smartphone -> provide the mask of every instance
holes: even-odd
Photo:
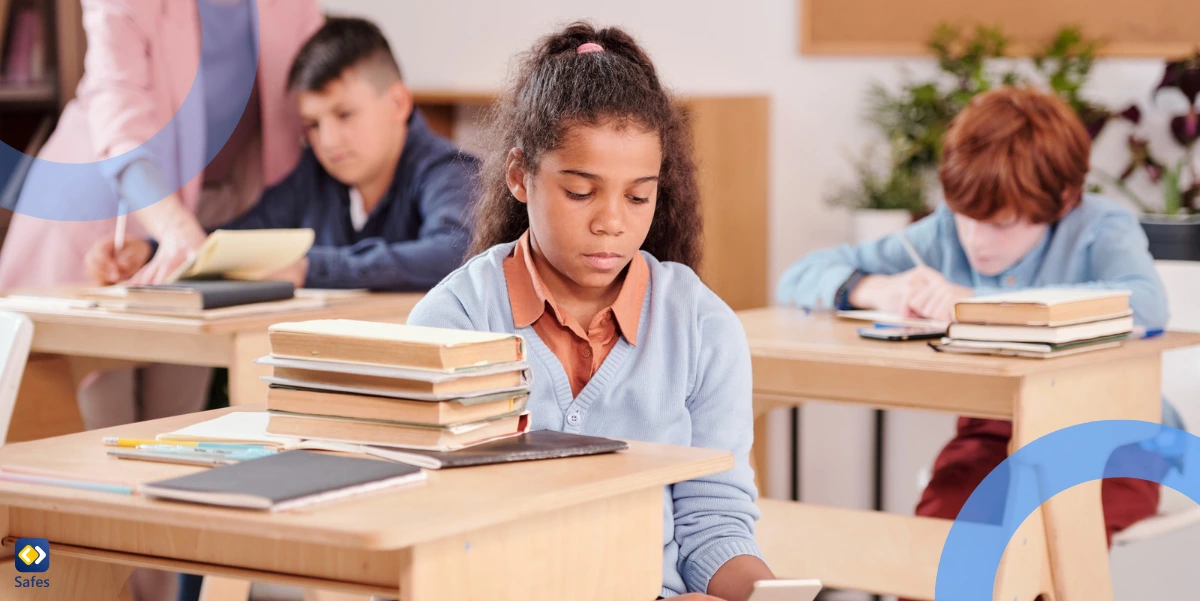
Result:
[[[754,587],[748,601],[813,601],[822,588],[820,580],[763,580],[755,583]]]
[[[881,327],[877,326],[869,328],[858,328],[857,331],[860,337],[869,339],[891,341],[906,341],[917,340],[940,339],[945,335],[946,331],[942,328],[924,327]]]

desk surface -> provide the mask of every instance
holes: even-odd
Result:
[[[405,317],[422,297],[424,293],[373,293],[365,295],[329,299],[325,307],[268,313],[218,319],[203,319],[149,315],[105,310],[97,308],[76,309],[51,306],[41,309],[18,309],[37,324],[84,325],[161,332],[186,333],[221,333],[246,330],[264,330],[270,325],[284,321],[298,321],[329,318],[386,317],[393,314],[397,317]]]
[[[661,486],[733,468],[733,457],[724,451],[633,442],[629,450],[615,454],[447,470],[429,470],[427,482],[420,486],[371,493],[353,498],[277,514],[217,508],[113,494],[11,482],[0,482],[0,504],[166,525],[202,525],[211,531],[242,533],[293,542],[326,544],[359,549],[398,549],[603,498]],[[31,468],[131,484],[188,474],[204,468],[108,458],[101,436],[149,437],[232,411],[226,409],[0,447],[0,467]]]
[[[821,363],[901,368],[914,370],[1001,376],[1022,376],[1102,362],[1117,362],[1177,348],[1200,345],[1200,334],[1175,332],[1144,340],[1129,341],[1118,348],[1053,359],[1033,359],[936,353],[924,341],[896,342],[869,340],[858,337],[856,330],[867,322],[839,319],[827,312],[806,314],[802,309],[770,307],[738,312],[754,357]]]

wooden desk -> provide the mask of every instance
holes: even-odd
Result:
[[[35,323],[31,352],[124,361],[167,363],[229,368],[229,395],[231,404],[258,403],[264,401],[267,385],[258,379],[270,370],[253,364],[254,360],[269,353],[267,327],[278,322],[338,318],[392,321],[403,321],[423,294],[374,293],[364,296],[333,300],[324,308],[211,320],[141,315],[89,309],[68,309],[50,308],[38,311],[20,310]]]
[[[739,312],[752,352],[756,415],[759,419],[772,409],[815,400],[861,404],[879,408],[920,409],[1015,421],[1011,450],[1070,425],[1104,419],[1160,420],[1161,352],[1200,344],[1200,335],[1172,332],[1157,338],[1128,342],[1120,348],[1049,360],[1035,360],[935,353],[922,342],[900,343],[861,340],[854,330],[862,325],[796,309],[768,308]],[[778,576],[821,578],[830,587],[933,600],[936,569],[951,521],[763,500],[758,538],[768,562]],[[1099,481],[1069,489],[1050,500],[1024,523],[1006,553],[998,575],[995,600],[1033,601],[1039,594],[1052,594],[1055,601],[1112,601],[1112,594],[1100,501]],[[755,455],[760,472],[764,471],[764,445],[758,444]]]
[[[0,482],[0,536],[47,538],[51,544],[50,588],[21,592],[21,599],[44,601],[114,600],[133,567],[149,567],[404,599],[408,601],[485,600],[652,600],[661,590],[663,486],[733,468],[732,456],[722,451],[631,442],[630,451],[607,455],[430,472],[423,486],[376,493],[276,515],[45,486]],[[227,409],[0,447],[0,466],[36,468],[132,483],[191,473],[199,468],[109,459],[99,441],[101,435],[146,437],[239,409]],[[12,560],[5,560],[2,578],[10,584],[15,573]],[[3,555],[14,553],[9,537]]]

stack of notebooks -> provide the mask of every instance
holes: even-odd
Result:
[[[947,352],[1039,358],[1059,357],[1120,346],[1133,330],[1132,313],[1129,304],[1130,291],[1074,289],[1038,289],[969,299],[955,304],[955,323],[950,325],[947,335],[935,349]]]
[[[528,426],[527,402],[530,371],[524,360],[524,344],[520,336],[347,320],[318,320],[277,324],[268,328],[272,354],[257,361],[272,368],[272,375],[264,378],[270,385],[267,400],[269,419],[266,433],[276,436],[389,448],[444,452],[466,448],[524,433]]]

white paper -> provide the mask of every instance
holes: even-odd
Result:
[[[1043,306],[1052,306],[1082,301],[1125,296],[1131,296],[1131,290],[1102,290],[1082,288],[1037,288],[1008,293],[1003,293],[971,298],[960,301],[956,304],[1029,304]]]
[[[255,360],[256,364],[278,367],[301,369],[315,371],[339,373],[432,383],[439,383],[472,377],[519,371],[526,371],[530,368],[526,362],[515,362],[493,365],[469,371],[447,372],[416,369],[381,365],[300,359],[268,355]]]

